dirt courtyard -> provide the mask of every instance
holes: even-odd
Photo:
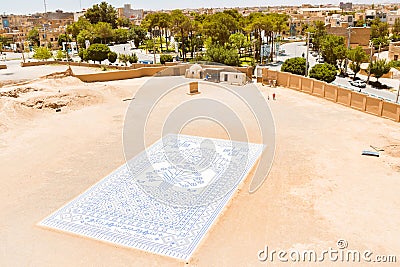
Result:
[[[269,100],[276,126],[276,155],[270,174],[261,188],[254,194],[248,194],[249,178],[205,238],[188,263],[132,249],[123,248],[94,240],[40,228],[37,223],[116,169],[124,163],[122,132],[126,110],[135,100],[122,101],[133,97],[138,89],[148,78],[101,83],[84,84],[72,77],[54,80],[40,80],[30,84],[0,89],[0,224],[0,266],[281,266],[365,266],[366,263],[329,262],[315,263],[303,262],[299,263],[272,261],[260,262],[257,255],[266,245],[270,249],[324,250],[337,247],[338,239],[347,240],[349,249],[370,250],[376,255],[396,255],[400,262],[400,128],[398,123],[360,112],[325,100],[288,89],[258,86],[264,97],[275,92],[278,100]],[[250,139],[255,142],[260,139],[249,113],[232,99],[218,91],[205,89],[201,95],[191,96],[180,90],[160,105],[160,110],[149,119],[148,136],[149,144],[157,140],[161,116],[179,102],[195,97],[223,98],[237,108],[238,113],[246,123]],[[216,124],[199,121],[189,125],[183,130],[184,134],[226,138],[226,133]],[[371,150],[370,145],[384,149],[379,158],[361,156],[363,150]],[[384,266],[397,266],[387,262]],[[169,78],[160,77],[160,82]],[[61,107],[61,112],[54,111]]]

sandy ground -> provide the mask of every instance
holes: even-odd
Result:
[[[276,122],[277,139],[275,160],[270,175],[262,187],[254,194],[247,193],[250,177],[187,264],[173,259],[40,228],[37,223],[124,163],[122,131],[126,110],[131,102],[122,100],[132,97],[147,78],[104,83],[84,84],[71,77],[59,80],[39,80],[32,84],[0,89],[0,175],[2,185],[0,189],[0,266],[268,266],[310,266],[310,263],[259,262],[256,253],[267,245],[271,249],[313,249],[317,251],[334,248],[338,239],[347,239],[350,249],[371,250],[376,254],[397,255],[400,262],[400,197],[400,131],[399,124],[298,92],[282,88],[275,89],[278,99],[270,102]],[[218,125],[200,121],[185,128],[183,133],[226,139],[226,134]],[[161,105],[160,117],[180,101],[186,100],[191,97],[179,90],[175,96]],[[257,140],[257,134],[248,112],[237,105],[238,113],[245,119],[251,140]],[[386,149],[380,158],[363,157],[360,152],[372,145]],[[157,119],[157,112],[149,126],[149,141],[157,139],[157,126],[161,119]],[[221,97],[219,90],[204,90],[203,94],[197,96]],[[351,266],[355,264],[325,262],[318,266]],[[271,93],[271,88],[259,87],[265,96]],[[235,99],[223,98],[234,106]],[[61,108],[62,112],[56,113],[55,108]]]

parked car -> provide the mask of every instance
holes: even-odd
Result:
[[[321,57],[318,59],[318,63],[324,63],[324,59],[325,58]]]
[[[366,88],[366,83],[364,81],[360,80],[355,80],[357,81],[350,81],[350,84],[356,87],[362,88]]]

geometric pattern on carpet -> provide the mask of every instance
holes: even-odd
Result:
[[[40,222],[40,226],[136,249],[184,260],[189,259],[217,218],[251,170],[264,149],[264,145],[226,140],[172,134],[164,137],[67,204]]]

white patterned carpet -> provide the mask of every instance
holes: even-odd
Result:
[[[235,192],[239,185],[246,177],[264,149],[264,145],[181,135],[168,135],[137,156],[66,205],[42,221],[39,225],[125,246],[184,260],[189,259],[211,226]]]

